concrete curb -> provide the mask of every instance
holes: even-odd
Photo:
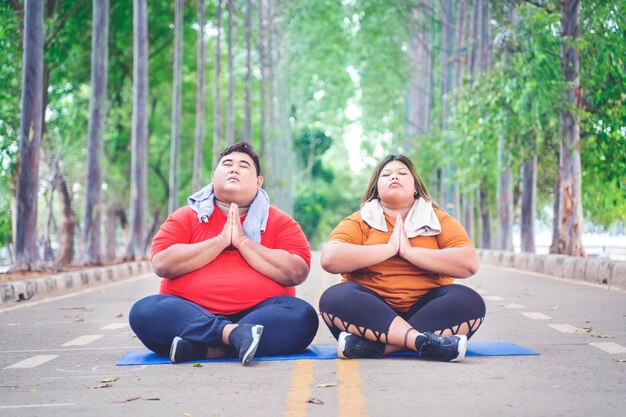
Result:
[[[102,267],[71,272],[62,273],[36,279],[16,281],[0,284],[0,308],[15,305],[16,302],[28,300],[37,295],[44,296],[56,295],[84,288],[122,280],[153,271],[151,262],[147,261],[130,262]]]
[[[540,255],[528,253],[518,253],[503,251],[480,249],[478,253],[480,261],[485,264],[496,266],[519,269],[557,277],[593,283],[612,288],[618,288],[626,290],[626,262],[600,258],[586,258],[561,255]]]

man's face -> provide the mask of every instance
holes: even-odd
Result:
[[[257,189],[262,186],[263,178],[257,175],[254,163],[249,155],[239,152],[233,152],[221,158],[212,176],[215,195],[218,200],[228,203],[235,203],[241,206],[249,206],[256,195]]]

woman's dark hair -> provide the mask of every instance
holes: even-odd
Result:
[[[423,181],[419,175],[412,161],[407,157],[401,154],[395,155],[392,154],[385,157],[375,168],[362,199],[362,205],[371,200],[380,198],[379,197],[377,186],[378,179],[382,171],[387,164],[393,161],[398,161],[404,164],[408,169],[412,175],[417,193],[415,198],[421,197],[428,201],[432,202],[433,207],[438,208],[440,207],[429,194],[427,189]]]
[[[255,166],[256,170],[257,176],[261,175],[260,163],[259,162],[259,157],[250,143],[242,141],[229,146],[219,155],[218,161],[222,159],[225,156],[235,152],[245,153],[251,158]]]

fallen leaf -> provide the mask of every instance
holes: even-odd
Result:
[[[118,314],[114,317],[118,318],[122,318],[125,316],[121,313]]]
[[[103,388],[108,388],[113,386],[112,384],[108,383],[98,386],[94,386],[90,388],[98,389]]]
[[[333,387],[337,386],[337,383],[322,383],[324,384],[319,384],[315,385],[315,387],[324,388]]]
[[[191,417],[192,415],[191,413],[185,412],[184,411],[183,416],[187,417]]]
[[[614,359],[616,362],[621,363],[626,363],[626,359]]]
[[[615,338],[615,336],[614,335],[604,334],[593,334],[593,333],[589,335],[596,338],[610,339],[608,338]]]
[[[323,405],[324,403],[323,401],[317,398],[313,397],[308,400],[307,403],[317,404],[319,405]]]
[[[106,378],[99,381],[100,382],[105,383],[118,381],[119,377],[109,377],[111,378]]]
[[[204,366],[200,363],[194,363],[192,366],[197,368],[202,367]]]
[[[114,403],[125,403],[137,400],[141,398],[142,397],[132,397],[125,400],[118,401],[114,401]]]
[[[582,333],[586,332],[588,333],[589,331],[590,333],[593,328],[591,327],[586,327],[582,328],[579,328],[575,331],[579,332],[583,332]]]
[[[560,307],[557,305],[555,305],[551,307],[550,306],[549,310],[554,311],[558,309]]]

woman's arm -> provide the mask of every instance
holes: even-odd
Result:
[[[416,247],[412,247],[404,229],[403,222],[400,218],[400,221],[396,221],[395,228],[400,228],[401,233],[399,255],[414,265],[424,270],[439,274],[456,278],[466,278],[477,273],[479,266],[478,258],[474,248],[470,246],[435,249]]]

